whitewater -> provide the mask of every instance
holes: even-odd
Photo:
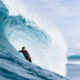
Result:
[[[51,38],[48,33],[41,29],[39,29],[34,21],[27,20],[20,15],[16,16],[13,16],[9,15],[9,11],[8,10],[1,0],[0,1],[0,80],[67,80],[67,79],[59,75],[60,74],[62,74],[64,75],[66,71],[65,72],[66,61],[65,54],[66,53],[60,52],[65,50],[61,49],[57,46],[56,47],[52,45],[52,41]],[[18,51],[23,45],[26,46],[26,47],[30,53],[30,54],[32,58],[33,64],[32,64],[25,60],[23,56],[22,55],[18,53]],[[55,71],[54,72],[49,71],[50,70],[51,70]],[[57,72],[58,74],[54,73],[55,72]],[[46,70],[47,68],[48,70]],[[55,54],[52,54],[53,53]],[[38,67],[39,66],[41,67]],[[43,69],[44,68],[46,69]]]

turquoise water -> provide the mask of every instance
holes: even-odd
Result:
[[[80,60],[80,55],[70,55],[72,56],[68,56],[68,60],[73,60],[71,59],[76,60]]]
[[[40,67],[30,63],[21,56],[17,51],[10,43],[8,39],[10,37],[10,33],[16,29],[14,28],[20,26],[23,28],[16,28],[19,29],[23,29],[24,31],[25,24],[30,22],[26,22],[26,20],[20,16],[21,15],[14,17],[16,16],[11,16],[7,13],[9,12],[8,10],[2,2],[1,0],[0,1],[0,80],[67,80],[67,79],[60,75],[50,71],[40,68]],[[42,31],[38,32],[40,31],[37,32],[37,28],[30,27],[32,26],[30,24],[26,29],[33,31],[36,30],[37,36],[36,34],[34,38],[33,34],[35,33],[31,33],[27,32],[29,33],[25,36],[31,35],[29,36],[33,37],[33,39],[39,35],[40,34],[41,34],[39,38],[35,38],[41,41],[39,42],[40,41],[36,42],[40,44],[43,43],[44,43],[45,40],[45,44],[43,44],[43,47],[51,42],[49,41],[51,40],[46,39],[49,37],[45,35],[45,32],[40,32]],[[43,38],[42,39],[42,40],[39,39]],[[17,36],[16,34],[15,36]]]

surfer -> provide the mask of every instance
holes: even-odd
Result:
[[[22,50],[18,51],[20,52],[24,55],[25,59],[26,59],[30,62],[32,62],[31,58],[28,52],[25,48],[26,47],[22,47]]]

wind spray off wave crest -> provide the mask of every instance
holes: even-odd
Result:
[[[12,36],[12,32],[14,35],[13,30],[16,32],[20,31],[20,29],[22,33],[23,32],[23,28],[25,28],[26,27],[25,25],[26,22],[25,19],[24,19],[20,16],[11,16],[7,13],[9,12],[7,8],[5,6],[1,0],[0,1],[0,80],[57,80],[55,79],[60,80],[67,80],[67,79],[55,73],[41,68],[33,64],[31,64],[20,55],[16,49],[14,49],[14,48],[10,43],[7,38],[9,37],[10,39],[10,34],[9,34],[10,32]],[[26,28],[30,28],[30,26],[26,26],[28,27]],[[24,25],[25,27],[23,27]],[[16,27],[16,31],[15,29]],[[18,36],[19,38],[19,35]]]
[[[26,23],[25,20],[21,16],[17,16],[17,17],[12,19],[12,20],[10,21],[14,23],[12,24],[5,29],[5,33],[8,39],[11,43],[17,50],[21,49],[22,46],[26,46],[26,47],[30,53],[31,57],[32,57],[33,63],[34,63],[40,66],[56,72],[60,74],[65,75],[66,71],[66,64],[65,66],[66,62],[66,44],[60,32],[57,28],[49,28],[49,27],[54,25],[48,24],[47,23],[49,23],[45,21],[43,15],[41,18],[40,14],[32,12],[31,13],[28,11],[32,9],[30,8],[29,10],[28,8],[31,6],[27,6],[27,9],[23,5],[19,0],[17,0],[17,6],[14,1],[15,0],[11,0],[10,2],[7,0],[3,0],[5,4],[6,4],[10,11],[10,14],[15,14],[13,15],[20,14],[21,14],[27,19],[28,16],[30,16],[29,18],[33,19],[33,21],[26,20]],[[34,23],[35,21],[37,24],[37,25]],[[46,15],[44,14],[43,14],[44,16]],[[30,14],[28,14],[29,12]],[[21,8],[22,7],[24,8]],[[35,15],[32,15],[33,14]],[[45,24],[46,22],[46,25]]]

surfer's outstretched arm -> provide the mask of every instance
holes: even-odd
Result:
[[[21,50],[17,52],[22,52],[22,50]]]

